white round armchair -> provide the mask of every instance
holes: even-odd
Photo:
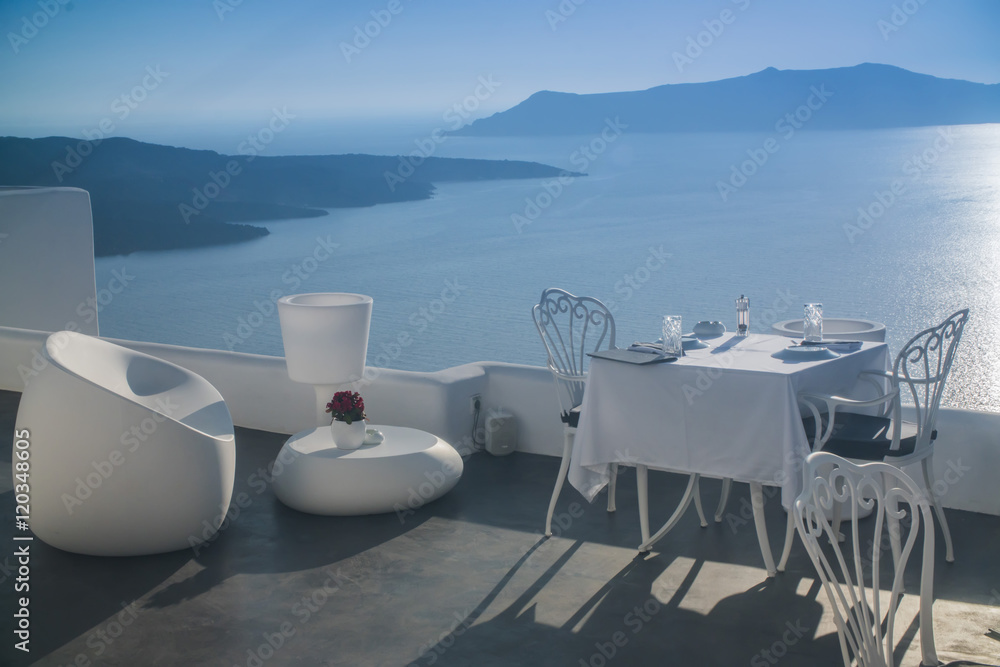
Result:
[[[64,331],[50,335],[44,347],[45,368],[30,381],[21,398],[15,429],[29,431],[30,528],[39,539],[59,549],[88,555],[125,556],[159,553],[187,548],[211,537],[221,524],[230,503],[235,475],[235,441],[231,416],[219,392],[207,380],[177,365],[90,336]]]

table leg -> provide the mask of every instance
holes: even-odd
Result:
[[[694,491],[697,489],[700,478],[700,474],[692,474],[689,479],[688,485],[682,498],[678,506],[674,512],[664,525],[652,536],[648,538],[648,505],[645,510],[645,515],[646,527],[643,533],[644,542],[639,546],[639,551],[649,551],[652,545],[664,537],[677,523],[691,504],[694,495]],[[640,521],[643,521],[643,507],[644,503],[640,499]]]
[[[720,496],[720,500],[714,517],[715,523],[721,523],[723,518],[723,514],[727,505],[733,481],[732,478],[725,478],[723,481],[722,490]]]
[[[649,534],[648,507],[648,468],[644,465],[637,465],[636,469],[637,481],[637,490],[639,514],[642,544],[644,545],[648,542]],[[643,549],[641,545],[639,551],[648,551],[649,547]]]
[[[750,482],[751,500],[757,535],[759,542],[761,551],[768,577],[773,577],[776,573],[776,569],[767,534],[764,512],[764,500],[762,490],[762,484],[758,482]]]
[[[777,569],[780,572],[785,572],[787,561],[790,555],[795,535],[794,509],[789,509],[787,513],[786,532],[784,547]]]

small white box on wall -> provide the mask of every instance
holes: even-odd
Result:
[[[508,455],[517,449],[518,429],[516,418],[508,411],[502,409],[488,410],[485,420],[485,450],[491,454],[497,456]]]

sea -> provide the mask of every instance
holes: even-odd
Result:
[[[438,183],[431,200],[332,210],[325,217],[262,222],[271,235],[253,241],[205,248],[138,253],[98,258],[99,324],[103,336],[269,355],[283,355],[275,298],[286,294],[334,291],[365,293],[374,299],[367,364],[411,371],[432,371],[483,360],[545,366],[545,354],[529,312],[547,286],[602,299],[615,314],[618,345],[658,338],[663,314],[681,315],[687,331],[699,320],[720,320],[731,329],[735,323],[735,299],[745,294],[751,301],[751,332],[768,332],[773,322],[801,317],[805,302],[821,302],[825,317],[856,317],[884,322],[893,354],[914,334],[966,306],[972,310],[944,400],[945,405],[1000,412],[1000,124],[846,131],[668,134],[631,134],[626,124],[612,122],[588,136],[478,138],[411,131],[397,136],[324,133],[269,147],[273,154],[336,153],[413,154],[394,174],[416,179],[423,156],[539,161],[567,171],[546,179]],[[174,138],[167,143],[226,151],[228,141]],[[124,276],[126,288],[115,294],[106,287]]]

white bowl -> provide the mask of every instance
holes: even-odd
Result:
[[[716,321],[700,321],[693,326],[693,333],[700,337],[705,337],[720,336],[726,332],[726,327],[722,322]]]

